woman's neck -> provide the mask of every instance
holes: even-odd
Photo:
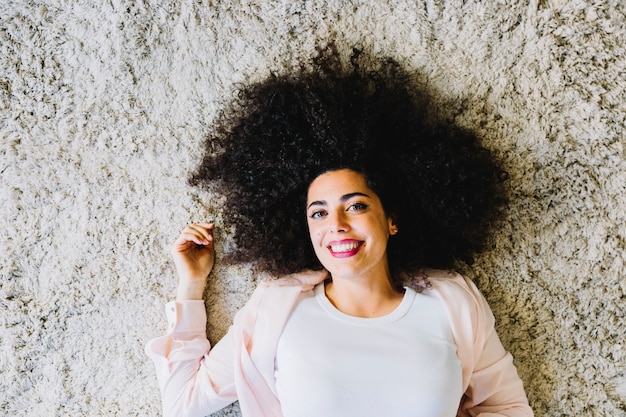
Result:
[[[352,316],[368,318],[384,316],[394,311],[403,299],[403,293],[395,289],[391,282],[389,274],[382,274],[372,277],[344,278],[333,276],[332,281],[328,282],[325,287],[325,292],[328,299],[339,311]]]

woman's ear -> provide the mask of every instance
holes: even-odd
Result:
[[[389,235],[393,236],[397,234],[399,230],[398,226],[397,217],[398,217],[395,213],[391,213],[388,218],[388,225]]]

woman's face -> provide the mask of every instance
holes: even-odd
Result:
[[[369,188],[363,175],[348,168],[325,173],[317,177],[309,186],[307,200],[307,219],[310,236],[316,255],[324,267],[335,277],[348,277],[361,276],[365,274],[388,273],[387,256],[387,244],[389,235],[395,234],[397,230],[392,219],[386,215],[379,197]]]

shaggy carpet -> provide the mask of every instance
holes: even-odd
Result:
[[[494,238],[493,245],[469,267],[459,267],[479,285],[492,306],[503,343],[512,353],[537,416],[626,416],[626,279],[626,162],[626,6],[619,0],[381,1],[336,0],[278,1],[256,0],[3,0],[0,4],[0,388],[0,414],[10,416],[159,416],[160,400],[152,364],[143,353],[144,343],[165,331],[163,304],[174,296],[176,281],[167,248],[187,222],[224,219],[219,196],[189,188],[185,179],[200,158],[201,143],[214,116],[239,83],[282,72],[311,55],[317,45],[333,38],[343,54],[358,46],[374,56],[390,56],[402,63],[433,96],[433,110],[448,120],[474,132],[505,164],[511,198],[506,223]],[[218,341],[256,284],[248,266],[217,266],[209,287],[210,338]],[[218,253],[229,250],[229,234],[220,228]],[[237,404],[215,415],[239,416]]]

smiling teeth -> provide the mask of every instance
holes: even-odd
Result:
[[[332,251],[336,253],[339,252],[347,252],[355,249],[359,246],[359,242],[355,242],[351,243],[347,243],[338,245],[333,245],[330,247]]]

